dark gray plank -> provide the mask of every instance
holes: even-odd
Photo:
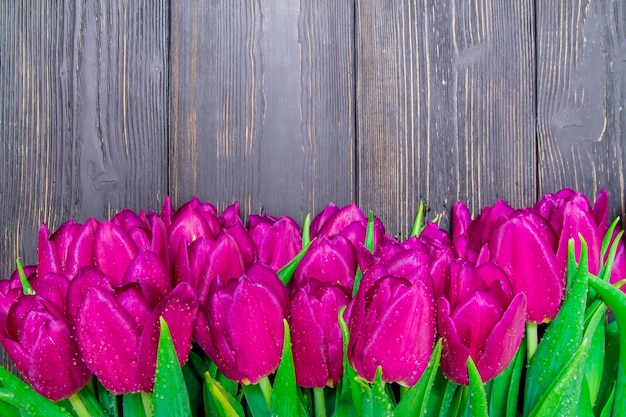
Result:
[[[601,187],[609,191],[611,217],[621,215],[623,220],[626,213],[625,169],[626,165],[626,60],[626,4],[621,1],[602,0],[598,1],[576,1],[538,2],[537,8],[538,104],[538,120],[540,168],[540,193],[552,192],[569,185],[594,199]]]
[[[92,216],[101,219],[111,216],[123,207],[159,209],[167,191],[167,44],[168,13],[166,1],[111,1],[97,2],[92,0],[78,2],[0,1],[0,154],[3,160],[0,172],[0,277],[7,277],[13,269],[16,256],[20,256],[26,264],[36,262],[37,231],[42,220],[54,229],[70,218],[81,222]]]
[[[354,140],[353,1],[265,1],[256,2],[222,2],[198,1],[191,5],[182,1],[172,2],[171,53],[171,191],[175,205],[180,205],[194,195],[217,204],[220,209],[238,199],[244,216],[264,210],[275,215],[290,215],[300,223],[307,213],[320,211],[330,200],[343,205],[354,199]]]
[[[474,212],[502,197],[517,206],[533,202],[535,185],[535,131],[533,2],[529,0],[510,2],[493,1],[479,2],[453,1],[382,1],[367,0],[358,2],[357,19],[357,124],[359,160],[358,183],[359,203],[379,214],[392,233],[407,234],[421,198],[425,200],[431,211],[429,217],[439,214],[446,216],[455,200],[465,200]]]

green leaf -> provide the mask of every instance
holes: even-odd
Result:
[[[605,325],[605,345],[602,378],[598,395],[594,406],[595,414],[599,415],[609,400],[614,390],[620,354],[619,337],[617,322],[611,321]],[[612,407],[612,398],[610,407]]]
[[[205,406],[211,416],[226,417],[244,417],[245,415],[243,408],[239,402],[229,393],[226,391],[218,381],[212,378],[209,372],[205,372],[204,377],[206,383],[205,396]]]
[[[524,339],[511,362],[503,372],[491,381],[491,392],[489,398],[489,413],[490,417],[516,417],[521,378],[523,366],[526,354],[526,344]]]
[[[579,400],[581,396],[583,382],[587,359],[592,342],[598,326],[604,317],[604,311],[600,309],[594,313],[584,334],[582,342],[569,361],[566,363],[561,371],[546,390],[530,412],[529,417],[545,417],[552,416],[556,417],[567,416],[577,416]],[[553,354],[552,357],[558,356]]]
[[[393,403],[386,390],[385,383],[382,379],[382,368],[378,365],[374,380],[371,385],[363,378],[357,376],[356,381],[363,388],[362,403],[363,416],[382,417],[392,417],[394,413]]]
[[[311,215],[312,214],[308,213],[304,221],[302,232],[302,248],[306,247],[310,244],[311,240],[310,233],[311,219]]]
[[[62,407],[36,392],[34,389],[4,368],[0,366],[0,401],[20,410],[21,415],[35,417],[71,417],[70,413]]]
[[[602,378],[604,364],[605,350],[605,325],[603,319],[597,323],[595,332],[592,337],[589,353],[586,364],[586,370],[584,374],[584,384],[587,391],[590,408],[596,402],[600,387]],[[585,320],[585,328],[588,329],[590,325],[593,325],[594,320],[597,320],[596,316],[599,315],[604,319],[606,308],[606,304],[602,302],[596,301],[587,309]]]
[[[606,257],[607,251],[611,242],[612,236],[616,227],[619,222],[620,218],[617,216],[611,224],[603,238],[601,249],[600,260],[603,265]],[[614,240],[619,240],[618,238]]]
[[[530,410],[534,409],[540,398],[562,373],[563,369],[579,347],[584,332],[584,317],[587,295],[587,287],[588,259],[586,243],[582,239],[580,263],[573,277],[571,289],[564,301],[558,314],[548,328],[537,348],[536,352],[531,358],[527,369],[523,408],[525,417],[530,414]],[[574,243],[570,239],[568,255],[570,262],[574,255]]]
[[[298,254],[286,265],[281,268],[277,273],[280,279],[286,286],[290,280],[295,272],[296,268],[300,261],[304,256],[307,252],[312,242],[310,242],[304,246]]]
[[[589,284],[611,308],[615,316],[619,331],[619,361],[618,365],[613,410],[613,415],[618,416],[622,416],[626,415],[626,296],[623,292],[607,282],[594,276],[589,276]]]
[[[613,384],[612,387],[609,398],[608,399],[601,411],[599,415],[599,417],[610,417],[612,412],[614,402],[615,394],[615,384]]]
[[[204,381],[196,371],[191,363],[187,362],[182,369],[183,375],[187,389],[187,393],[189,398],[190,406],[193,417],[199,417],[204,415],[204,406],[202,400]]]
[[[430,417],[439,416],[443,401],[449,382],[445,377],[440,367],[439,366],[435,373],[435,378],[429,393],[428,397],[425,398],[426,402],[426,408],[422,411],[424,415]]]
[[[412,237],[414,236],[419,237],[424,227],[423,228],[424,216],[424,205],[423,201],[420,201],[418,210],[413,224],[410,236]]]
[[[78,392],[68,398],[70,404],[79,416],[104,417],[108,417],[108,415],[102,407],[95,396],[93,391],[87,385]]]
[[[607,282],[609,282],[617,250],[620,242],[624,234],[624,230],[619,232],[610,248],[606,262],[604,262],[605,257],[601,257],[602,265],[600,272],[598,276],[603,279]]]
[[[374,253],[375,249],[375,241],[374,230],[375,232],[374,216],[372,211],[369,211],[368,221],[367,226],[365,240],[365,246],[370,252]]]
[[[459,416],[461,405],[465,403],[467,396],[467,386],[462,386],[450,381],[448,381],[443,398],[441,408],[438,415],[444,417],[454,417]]]
[[[250,413],[253,417],[267,417],[271,416],[270,410],[264,395],[261,389],[258,384],[249,385],[242,385],[244,394]]]
[[[32,295],[36,294],[26,277],[21,262],[20,258],[17,258],[16,261],[17,268],[20,280],[22,286],[23,292],[26,295]]]
[[[408,390],[402,398],[395,409],[395,416],[400,417],[412,415],[421,415],[426,410],[430,392],[434,384],[441,357],[442,345],[441,339],[439,339],[436,344],[431,355],[428,365],[423,374],[415,385]]]
[[[473,361],[473,359],[469,355],[467,365],[468,365],[469,385],[469,393],[464,413],[464,417],[470,417],[474,416],[479,417],[489,417],[487,399],[482,380],[476,366]]]
[[[282,416],[297,416],[302,417],[306,416],[306,412],[299,400],[298,396],[292,350],[289,326],[286,320],[284,320],[284,339],[283,350],[280,364],[275,375],[270,404],[270,410],[273,415]]]
[[[146,411],[144,403],[142,393],[127,393],[122,395],[122,413],[124,417],[145,417],[150,411]]]
[[[105,411],[110,417],[119,417],[120,414],[117,399],[118,397],[107,390],[100,382],[97,378],[94,378],[96,382],[96,387],[99,401],[102,407]]]
[[[0,416],[7,417],[20,417],[21,414],[19,409],[9,404],[2,401],[0,401]]]
[[[342,334],[343,346],[343,367],[344,373],[341,381],[337,387],[337,400],[335,417],[344,416],[362,415],[361,404],[362,390],[360,384],[356,383],[354,379],[358,377],[358,374],[350,364],[347,355],[349,339],[349,331],[343,315],[346,308],[345,306],[339,310],[338,319]]]
[[[168,325],[162,316],[160,322],[161,329],[160,334],[158,348],[154,388],[152,397],[154,413],[154,417],[186,417],[191,416],[190,404],[183,375],[172,340]]]

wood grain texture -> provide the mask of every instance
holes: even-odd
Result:
[[[534,64],[533,1],[514,2],[416,1],[368,1],[358,1],[357,20],[357,78],[358,190],[360,205],[377,212],[392,234],[407,235],[420,200],[425,200],[432,217],[437,213],[444,216],[442,225],[447,226],[446,216],[455,200],[465,200],[472,211],[477,212],[485,205],[503,197],[516,206],[530,203],[534,198],[535,177]]]
[[[609,190],[611,218],[621,214],[623,220],[626,215],[626,189],[625,184],[626,152],[626,5],[622,1],[595,0],[591,1],[574,1],[538,2],[537,24],[539,169],[539,193],[553,192],[567,185],[594,198],[602,187]]]
[[[3,1],[0,6],[1,45],[0,92],[3,99],[0,109],[0,134],[3,160],[0,177],[0,224],[2,228],[1,266],[2,276],[7,276],[14,267],[13,260],[18,254],[28,263],[36,261],[35,246],[39,224],[42,220],[55,228],[70,217],[81,222],[92,216],[100,219],[108,217],[124,207],[159,209],[167,190],[167,40],[168,14],[165,2],[130,1],[126,2],[66,1],[54,5],[39,1],[19,2]]]
[[[300,223],[308,212],[317,212],[331,200],[344,205],[355,199],[354,139],[353,5],[351,1],[309,1],[295,2],[282,1],[229,2],[198,1],[190,4],[175,0],[172,4],[171,60],[171,191],[175,205],[180,205],[194,195],[217,204],[219,209],[235,200],[240,202],[242,216],[266,211],[274,215],[290,215]]]
[[[45,222],[54,229],[70,218],[81,222],[92,216],[101,219],[111,216],[123,207],[159,209],[167,190],[167,39],[168,17],[166,2],[128,1],[124,2],[68,1],[51,2],[31,1],[1,1],[0,6],[0,152],[3,161],[0,168],[0,277],[8,277],[14,267],[14,259],[19,255],[25,264],[36,263],[36,241],[40,222]],[[2,365],[8,364],[2,355]]]

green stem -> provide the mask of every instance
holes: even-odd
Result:
[[[532,322],[528,321],[526,324],[526,329],[527,351],[527,359],[530,360],[534,354],[537,349],[538,341],[538,332],[537,323]]]
[[[141,391],[141,398],[143,405],[146,417],[152,417],[153,415],[152,397],[151,394],[143,391]]]
[[[78,392],[70,396],[68,399],[78,417],[92,417],[88,410],[85,404],[80,396]]]
[[[258,381],[258,384],[262,392],[268,406],[269,407],[270,407],[272,390],[272,387],[268,377],[267,376]]]
[[[315,417],[326,417],[325,390],[324,388],[313,388],[314,399],[314,403]]]

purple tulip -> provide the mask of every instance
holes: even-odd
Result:
[[[452,264],[450,293],[447,298],[443,297],[439,298],[437,305],[438,327],[443,343],[441,366],[445,376],[452,381],[461,384],[468,384],[467,359],[471,356],[483,381],[487,381],[499,375],[508,365],[517,351],[525,330],[526,298],[522,292],[513,296],[505,273],[492,262],[488,262],[477,267],[466,261],[458,260]]]
[[[349,327],[350,335],[348,350],[349,361],[361,376],[370,381],[374,379],[377,367],[382,366],[382,379],[387,382],[397,382],[403,385],[412,386],[418,381],[427,366],[435,341],[435,317],[434,300],[425,284],[420,280],[412,282],[404,278],[388,276],[376,281],[366,292],[360,287],[350,309]]]
[[[311,280],[314,279],[320,282],[333,283],[338,283],[351,293],[354,283],[357,266],[357,255],[354,247],[347,238],[337,235],[331,238],[325,237],[319,238],[312,243],[307,252],[301,260],[295,270],[293,280],[295,287],[301,287]]]
[[[341,286],[332,284],[318,284],[312,283],[295,291],[291,298],[288,317],[291,333],[296,379],[298,385],[307,388],[331,386],[335,386],[341,378],[343,371],[343,348],[342,335],[338,320],[338,312],[341,307],[347,305],[349,301],[348,293]]]
[[[371,286],[374,282],[383,277],[389,275],[397,276],[406,278],[410,281],[422,280],[436,298],[443,293],[449,279],[449,266],[453,256],[448,235],[434,223],[429,223],[423,230],[419,237],[414,236],[401,243],[389,238],[385,239],[373,255],[363,247],[359,254],[361,269],[365,271],[360,286]],[[370,258],[364,262],[363,258]]]
[[[469,210],[465,204],[461,202],[457,202],[453,207],[452,214],[452,226],[453,246],[457,257],[467,260],[471,262],[475,262],[482,247],[488,243],[495,230],[513,214],[514,209],[502,200],[498,200],[493,207],[484,207],[481,213],[476,219],[472,220]]]
[[[6,351],[24,378],[37,392],[54,401],[66,398],[78,391],[88,382],[92,375],[83,362],[64,311],[64,298],[69,283],[64,274],[52,272],[41,278],[35,276],[35,267],[26,267],[25,272],[36,295],[23,295],[19,278],[16,271],[10,280],[0,282],[0,339]]]
[[[512,285],[514,293],[524,292],[527,298],[527,320],[539,323],[553,318],[559,310],[565,287],[565,259],[560,259],[557,253],[558,239],[549,223],[533,209],[514,210],[500,199],[493,207],[485,207],[480,216],[471,221],[466,205],[459,202],[453,207],[453,246],[457,256],[472,263],[479,264],[491,258],[506,273]],[[484,258],[479,262],[480,257]]]
[[[249,225],[250,235],[255,244],[258,249],[258,255],[260,260],[277,271],[279,270],[294,258],[302,248],[302,238],[300,229],[297,224],[292,218],[285,216],[278,219],[267,215],[263,216],[251,215],[249,218]]]
[[[128,209],[123,209],[110,221],[121,228],[128,236],[134,242],[137,249],[147,248],[156,253],[162,259],[166,262],[166,266],[170,269],[170,263],[168,255],[168,236],[166,227],[162,219],[152,212],[147,217],[143,211],[137,214]]]
[[[142,248],[128,262],[114,264],[115,275],[106,274],[95,268],[83,268],[71,283],[68,292],[68,315],[73,319],[79,348],[87,367],[94,373],[106,389],[116,394],[143,391],[150,392],[153,386],[161,316],[169,323],[175,348],[181,366],[185,362],[191,346],[191,337],[198,305],[195,293],[189,284],[184,282],[173,287],[171,275],[163,259],[150,250]],[[127,256],[128,252],[121,250],[122,256]]]
[[[311,238],[333,237],[338,235],[342,235],[347,239],[356,247],[360,244],[364,245],[368,221],[367,217],[364,214],[354,203],[344,207],[342,209],[331,203],[313,219],[310,230]],[[375,217],[374,220],[374,234],[375,248],[382,243],[384,235],[384,227],[381,221]]]
[[[581,234],[588,246],[589,256],[589,269],[591,273],[598,274],[601,262],[600,253],[603,238],[608,229],[607,221],[608,215],[608,196],[606,191],[602,189],[592,209],[587,197],[566,187],[555,194],[547,194],[535,204],[535,209],[548,221],[558,237],[558,245],[557,256],[564,269],[567,265],[568,245],[569,239],[574,238],[576,259],[579,259],[581,248],[581,242],[577,235]]]
[[[284,330],[284,321],[287,304],[287,292],[274,270],[258,262],[248,269],[245,274],[237,279],[223,280],[219,276],[211,282],[206,303],[199,308],[195,333],[195,338],[197,342],[226,377],[246,384],[257,382],[277,369],[282,354]]]
[[[529,210],[518,212],[494,231],[488,245],[491,256],[499,267],[503,269],[510,279],[514,293],[525,292],[527,300],[527,320],[538,323],[551,320],[559,310],[565,289],[565,265],[558,258],[556,254],[556,238],[552,229],[542,217]]]
[[[71,278],[77,275],[79,269],[83,266],[94,265],[94,236],[98,223],[95,219],[91,218],[84,224],[77,224],[70,220],[58,228],[52,236],[45,223],[41,224],[38,243],[38,259],[37,270],[38,276],[42,277],[51,272],[62,273]]]

